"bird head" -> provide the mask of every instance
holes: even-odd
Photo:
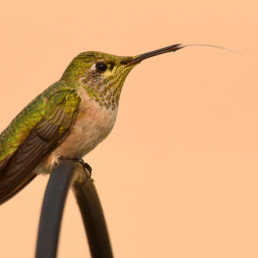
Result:
[[[90,96],[92,98],[109,108],[110,107],[115,108],[118,104],[121,91],[125,80],[130,71],[138,64],[142,61],[153,56],[181,49],[184,46],[178,44],[132,57],[124,56],[117,56],[95,51],[90,51],[82,53],[75,57],[67,68],[60,80],[72,87],[84,87]]]
[[[90,97],[94,99],[100,103],[100,105],[104,105],[108,108],[112,107],[114,109],[118,104],[122,87],[127,76],[132,69],[142,61],[148,58],[158,55],[170,52],[174,52],[187,46],[205,46],[218,48],[231,51],[237,53],[234,51],[217,46],[198,44],[185,45],[179,44],[175,44],[170,46],[135,56],[131,57],[125,56],[117,56],[95,51],[84,52],[75,57],[62,76],[61,81],[65,81],[66,84],[71,87],[84,87]]]

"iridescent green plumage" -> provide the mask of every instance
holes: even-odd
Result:
[[[122,87],[126,77],[133,67],[139,63],[144,59],[159,54],[159,50],[134,57],[123,57],[115,56],[99,52],[86,52],[79,55],[70,63],[60,80],[48,88],[25,107],[4,131],[0,136],[0,204],[9,199],[18,192],[25,186],[39,173],[50,173],[56,165],[60,156],[84,156],[101,142],[111,131],[115,123],[118,105]],[[175,44],[174,46],[166,48],[166,52],[174,51],[183,47]],[[160,53],[165,53],[163,49]]]
[[[50,87],[44,92],[33,100],[11,123],[7,129],[0,135],[0,190],[1,202],[5,201],[22,188],[36,176],[32,173],[34,169],[66,136],[70,130],[76,115],[80,99],[75,91],[69,89],[60,83],[56,83]]]
[[[38,96],[26,107],[21,112],[2,133],[0,136],[0,203],[4,202],[16,193],[35,177],[33,171],[40,162],[44,161],[53,150],[62,143],[70,132],[76,120],[84,116],[83,112],[78,115],[79,106],[81,99],[78,93],[78,88],[83,88],[90,98],[95,100],[101,106],[113,109],[117,106],[123,82],[125,78],[133,66],[122,69],[119,68],[121,58],[103,53],[99,52],[85,52],[76,57],[70,64],[59,81],[48,88],[44,92]],[[116,68],[116,73],[112,72],[110,74],[100,73],[91,67],[98,61],[104,62],[110,67]],[[124,57],[123,60],[131,60],[132,56],[128,58]]]
[[[61,106],[66,114],[66,120],[63,121],[60,128],[60,135],[67,129],[69,124],[67,120],[71,119],[72,116],[76,110],[80,101],[79,97],[77,96],[75,92],[70,90],[70,89],[59,82],[54,84],[47,89],[24,108],[11,123],[2,133],[0,136],[0,163],[10,155],[13,154],[24,141],[28,136],[30,132],[40,121],[45,119],[51,121],[51,118],[55,113],[57,106]]]
[[[126,60],[131,60],[133,57],[119,57],[99,52],[92,52],[94,51],[80,54],[75,58],[67,68],[60,80],[60,81],[52,85],[25,107],[17,116],[0,136],[0,163],[10,155],[16,151],[20,145],[26,138],[32,129],[40,120],[44,118],[48,119],[54,111],[57,106],[62,102],[62,106],[67,117],[69,113],[71,115],[75,112],[79,102],[79,98],[76,94],[75,89],[81,86],[80,78],[86,80],[85,88],[90,97],[94,99],[102,105],[104,105],[108,107],[117,105],[124,80],[127,75],[133,67],[129,67],[125,69],[118,70],[116,75],[112,80],[111,76],[107,78],[99,79],[94,80],[94,74],[89,71],[93,61],[98,60],[106,61],[108,65],[112,63],[114,65],[119,65],[121,59]],[[62,124],[60,130],[62,132]],[[86,73],[90,73],[87,76]],[[68,128],[63,128],[64,130]]]

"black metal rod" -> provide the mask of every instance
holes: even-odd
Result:
[[[36,251],[36,258],[55,258],[57,253],[57,249],[60,227],[62,219],[63,211],[68,191],[71,185],[73,177],[73,173],[75,166],[75,161],[63,161],[53,172],[50,177],[46,190],[42,207],[38,235]]]
[[[87,236],[91,254],[92,258],[111,258],[113,257],[111,245],[109,238],[108,232],[104,216],[100,201],[95,187],[92,179],[88,179],[82,184],[75,182],[73,185],[73,190],[79,206],[85,229]]]

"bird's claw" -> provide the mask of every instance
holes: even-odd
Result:
[[[89,178],[90,178],[92,174],[92,170],[91,166],[87,163],[85,163],[83,159],[81,157],[77,157],[78,156],[74,157],[60,157],[59,160],[72,160],[77,162],[81,164],[85,171],[89,173]]]

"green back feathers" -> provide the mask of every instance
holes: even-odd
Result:
[[[20,145],[27,138],[31,131],[37,124],[43,120],[47,120],[56,124],[60,123],[60,134],[64,133],[68,128],[70,126],[72,117],[80,101],[78,96],[75,91],[70,91],[72,90],[61,83],[55,83],[38,96],[30,103],[14,118],[9,126],[4,130],[0,136],[0,162],[16,151]],[[59,121],[55,121],[54,113],[57,117],[55,110],[60,106],[65,114],[61,121],[59,116]]]

